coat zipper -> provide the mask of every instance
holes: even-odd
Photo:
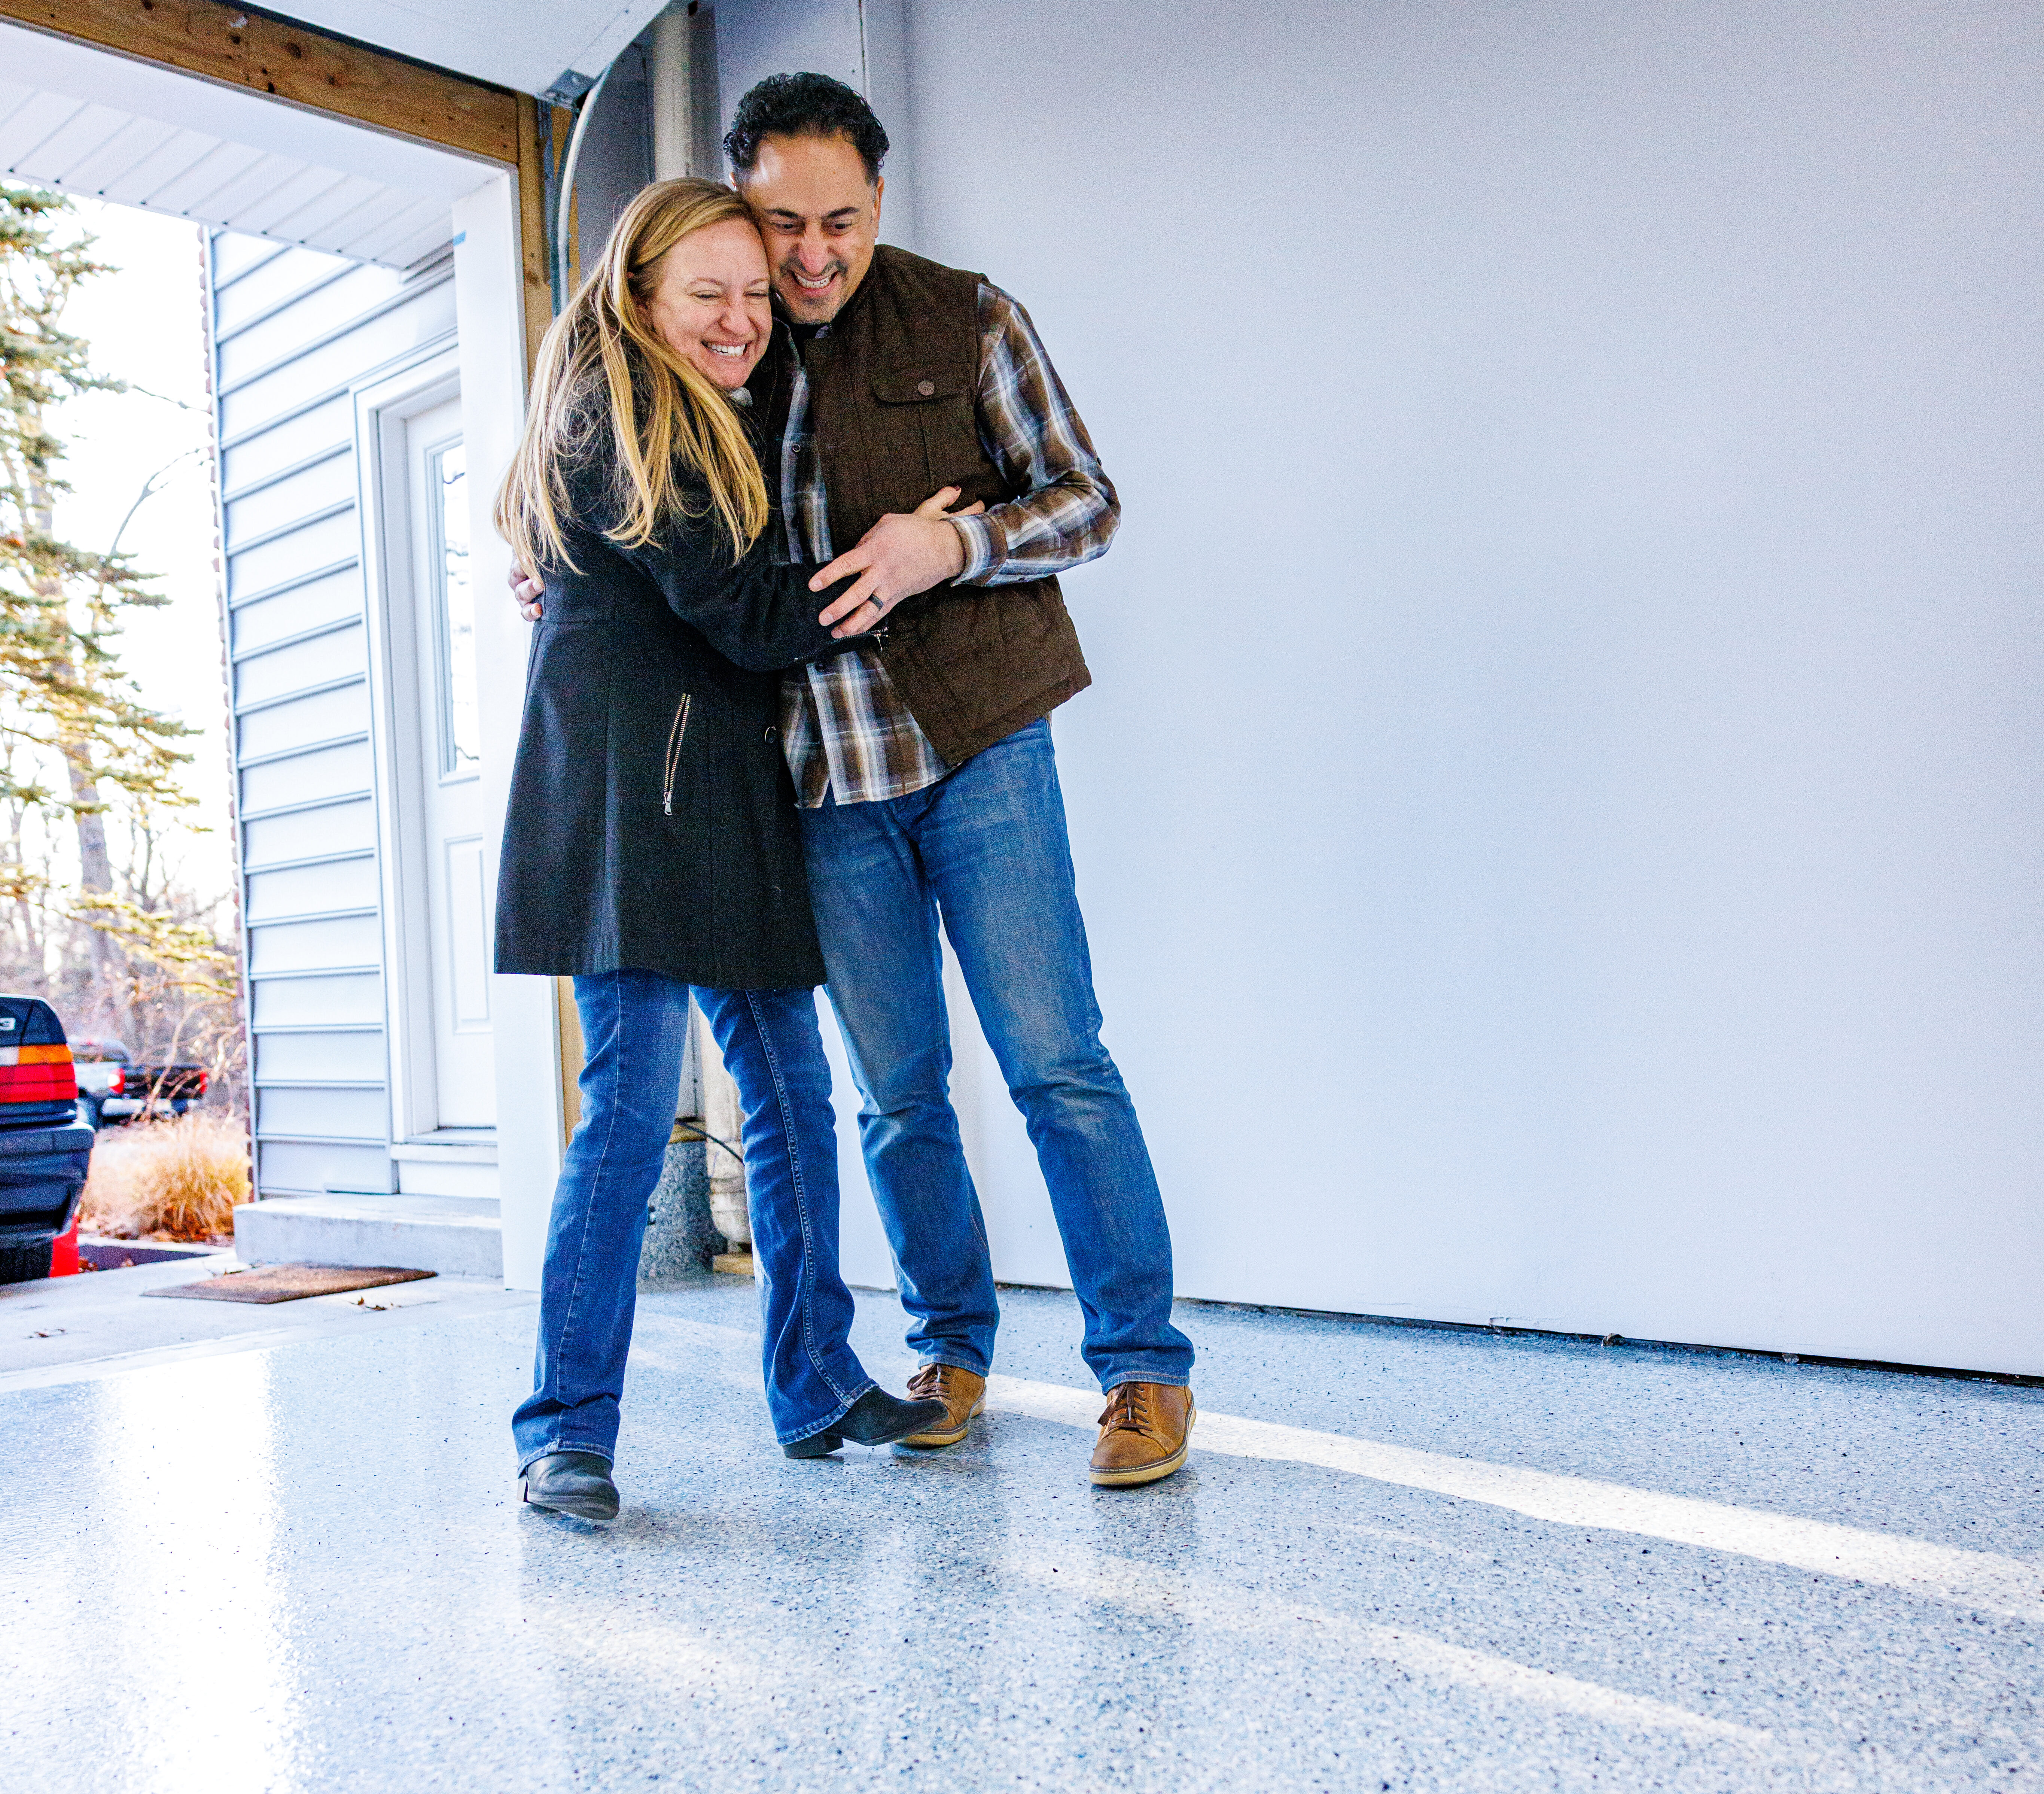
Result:
[[[672,815],[672,797],[687,727],[691,701],[690,695],[684,695],[675,712],[670,726],[666,753],[663,799],[663,814]]]

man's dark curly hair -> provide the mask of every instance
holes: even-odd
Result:
[[[863,97],[846,84],[817,72],[773,75],[755,85],[739,102],[723,146],[732,165],[743,177],[755,165],[760,138],[769,134],[830,138],[842,135],[848,137],[863,161],[870,183],[877,179],[890,140]]]

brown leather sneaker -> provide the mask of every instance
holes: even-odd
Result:
[[[1140,1382],[1120,1384],[1108,1393],[1106,1407],[1099,1419],[1101,1430],[1089,1465],[1090,1481],[1104,1486],[1139,1484],[1162,1479],[1178,1470],[1185,1461],[1197,1410],[1190,1391],[1184,1387]]]
[[[956,1445],[966,1438],[970,1419],[983,1411],[986,1379],[975,1372],[947,1364],[925,1364],[910,1380],[906,1388],[911,1400],[943,1400],[947,1411],[943,1423],[901,1439],[899,1444],[920,1449],[932,1449]]]

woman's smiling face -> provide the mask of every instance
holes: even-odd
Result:
[[[766,255],[758,232],[749,221],[731,218],[687,235],[668,252],[659,267],[657,284],[644,306],[645,322],[675,355],[694,365],[719,388],[730,391],[743,385],[766,348],[771,332],[770,287]]]

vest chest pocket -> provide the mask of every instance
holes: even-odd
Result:
[[[906,370],[874,375],[870,386],[875,398],[885,405],[920,405],[960,397],[966,393],[970,382],[964,375],[947,373],[939,370]]]
[[[970,381],[963,374],[913,367],[873,376],[870,387],[876,403],[866,422],[873,454],[873,474],[882,495],[880,510],[909,511],[944,485],[958,485],[966,492],[965,503],[978,498],[997,502],[994,495],[977,489],[983,479],[983,456],[978,438]]]

